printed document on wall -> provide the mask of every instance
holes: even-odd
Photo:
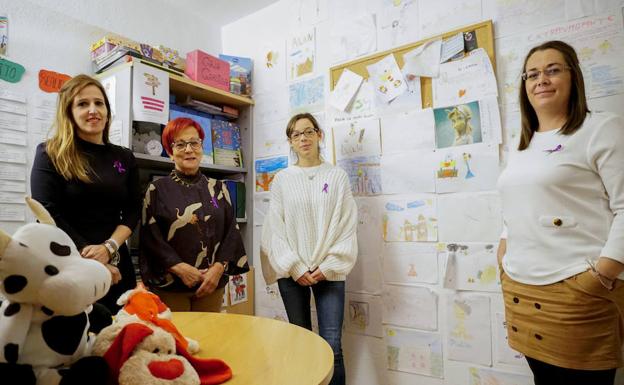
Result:
[[[161,124],[166,124],[169,120],[169,76],[167,72],[136,62],[134,63],[132,96],[133,102],[132,108],[133,116],[133,120],[143,121]]]

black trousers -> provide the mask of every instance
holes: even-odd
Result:
[[[564,368],[545,363],[529,357],[526,357],[529,366],[533,373],[535,385],[613,385],[615,377],[616,369],[598,370],[581,370]]]

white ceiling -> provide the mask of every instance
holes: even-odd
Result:
[[[209,20],[219,28],[224,26],[253,13],[278,1],[279,0],[163,0],[173,5],[179,5],[183,4],[184,6],[197,11],[197,15]]]

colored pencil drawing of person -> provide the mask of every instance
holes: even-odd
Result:
[[[501,237],[498,252],[509,345],[525,355],[533,374],[536,385],[590,384],[595,385],[613,385],[616,368],[622,366],[624,283],[621,279],[624,265],[624,118],[611,113],[590,112],[587,103],[583,77],[576,52],[569,44],[559,41],[548,41],[531,49],[524,60],[520,98],[522,128],[517,149],[510,152],[507,166],[500,176],[498,183],[506,228]]]
[[[345,278],[354,266],[357,255],[357,209],[347,173],[342,169],[321,160],[319,147],[323,134],[315,118],[309,112],[293,116],[287,125],[286,134],[297,163],[277,172],[271,187],[271,204],[263,228],[261,247],[261,264],[266,283],[271,284],[277,281],[288,317],[289,322],[311,330],[310,294],[314,295],[319,324],[319,333],[330,345],[334,353],[334,373],[330,385],[345,385],[345,373],[341,343],[345,301]]]

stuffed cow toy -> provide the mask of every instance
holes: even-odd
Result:
[[[40,223],[27,224],[18,229],[12,237],[0,230],[0,297],[3,297],[0,307],[0,382],[9,384],[38,385],[106,384],[108,367],[101,357],[88,357],[93,339],[88,335],[89,325],[89,314],[93,308],[92,304],[107,293],[111,284],[111,275],[104,265],[96,261],[82,258],[70,237],[55,225],[54,220],[41,204],[27,197],[27,203]]]

